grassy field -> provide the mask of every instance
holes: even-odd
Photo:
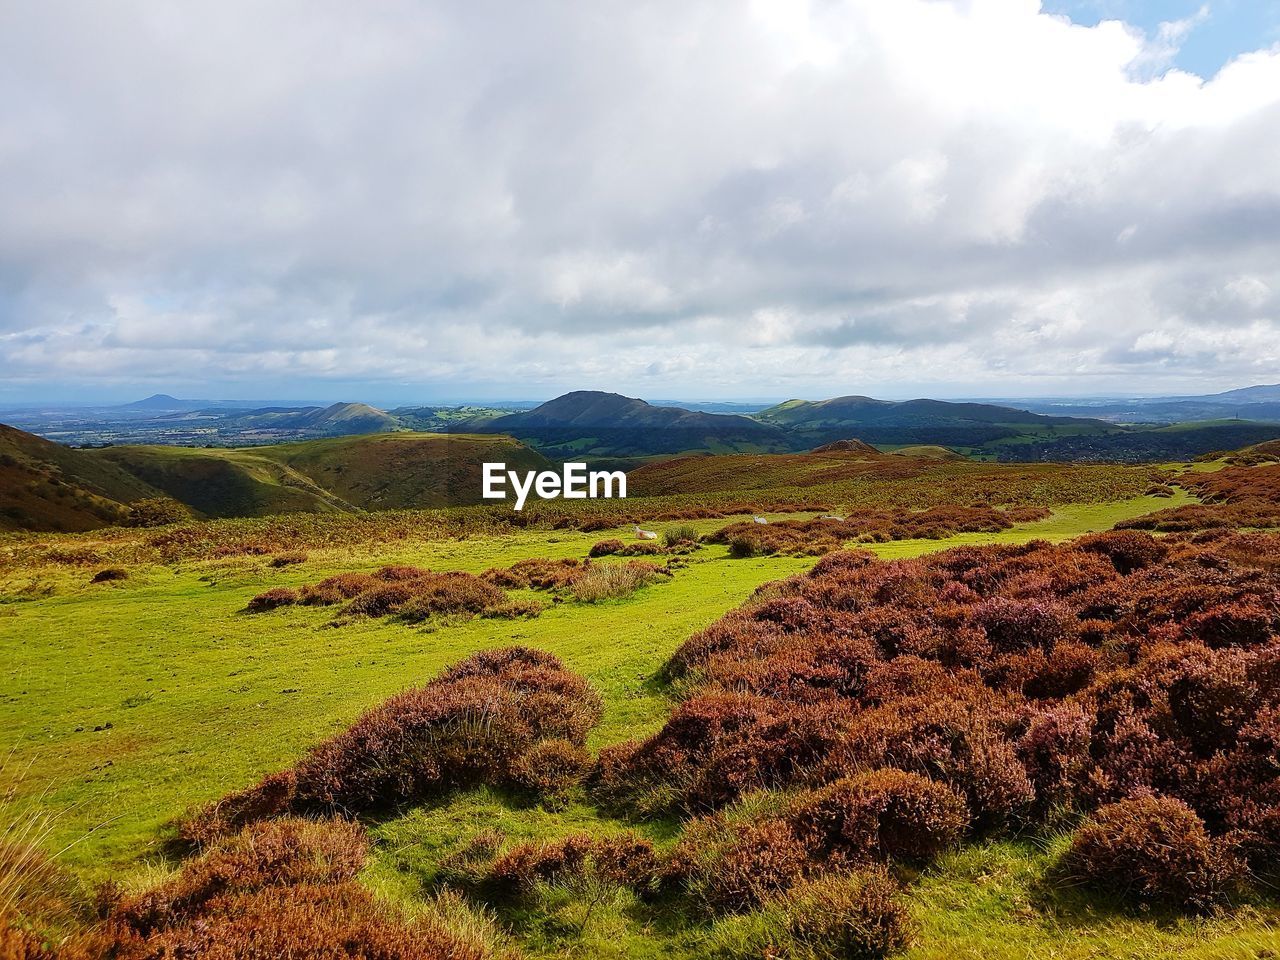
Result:
[[[332,574],[392,563],[475,572],[529,558],[583,557],[595,541],[630,533],[625,528],[590,533],[529,529],[498,535],[311,549],[305,562],[277,569],[266,555],[139,564],[121,582],[90,585],[93,568],[52,564],[0,574],[0,725],[9,735],[7,772],[21,772],[19,803],[37,801],[58,814],[48,845],[86,882],[120,877],[134,886],[153,882],[171,868],[172,823],[183,813],[286,765],[370,706],[479,649],[517,643],[549,650],[591,681],[605,700],[604,716],[589,742],[592,749],[657,730],[672,704],[657,671],[683,639],[741,603],[761,584],[807,569],[813,558],[729,558],[724,547],[708,545],[680,560],[673,577],[619,601],[553,604],[536,619],[443,621],[421,628],[383,619],[335,623],[333,609],[299,606],[253,616],[242,611],[250,597],[273,586],[299,586]],[[1044,881],[1054,838],[1027,838],[964,848],[914,878],[909,888],[919,929],[910,957],[1247,957],[1280,950],[1273,907],[1264,903],[1224,919],[1194,922],[1110,911],[1096,900],[1045,900]],[[374,824],[376,846],[366,883],[412,910],[430,891],[443,859],[483,830],[498,828],[515,840],[637,829],[664,844],[676,830],[671,822],[620,823],[580,800],[554,813],[481,789]],[[617,891],[598,902],[569,890],[498,912],[516,944],[533,956],[705,956],[734,935],[734,919],[698,924]],[[907,557],[962,544],[1068,538],[1192,499],[1181,490],[1177,496],[1057,506],[1050,518],[998,533],[878,544],[870,548],[883,557]],[[731,520],[695,521],[705,535]]]

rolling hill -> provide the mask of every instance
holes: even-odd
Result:
[[[120,522],[128,517],[127,503],[157,495],[157,491],[136,476],[112,463],[93,456],[92,452],[70,448],[0,423],[0,530],[80,531]]]
[[[932,400],[888,401],[862,396],[844,396],[820,401],[790,400],[753,415],[760,421],[786,429],[794,444],[811,447],[854,434],[870,444],[919,444],[976,447],[997,442],[1060,435],[1101,434],[1115,428],[1098,420],[1042,415],[1010,407],[989,404]]]
[[[397,432],[237,448],[131,445],[76,450],[0,424],[0,530],[77,531],[130,522],[132,502],[159,497],[174,499],[202,517],[242,517],[294,512],[321,512],[440,507],[480,503],[482,463],[505,462],[511,470],[547,469],[551,463],[539,453],[507,436]]]
[[[789,449],[788,435],[779,427],[739,415],[706,413],[678,407],[654,406],[642,400],[600,391],[575,391],[553,399],[529,411],[502,416],[471,427],[483,432],[511,434],[553,457],[639,457],[702,450],[719,453]]]
[[[220,409],[206,409],[186,412],[163,418],[167,420],[210,420],[220,433],[230,433],[251,441],[257,433],[269,439],[279,434],[302,437],[312,437],[369,434],[400,429],[400,424],[396,417],[368,404],[355,402],[340,402],[324,407],[269,407],[229,413]]]
[[[545,458],[509,437],[398,432],[239,448],[194,448],[163,446],[123,446],[87,451],[121,468],[201,514],[212,517],[257,516],[285,512],[315,512],[440,507],[481,503],[481,464],[487,461],[503,461],[512,469],[541,469],[550,465]]]

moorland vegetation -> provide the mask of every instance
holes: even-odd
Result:
[[[296,515],[5,537],[0,552],[0,629],[11,662],[0,707],[23,737],[15,749],[31,778],[11,790],[4,815],[50,794],[92,807],[105,822],[80,844],[69,823],[40,831],[9,829],[0,852],[0,954],[25,958],[297,956],[394,960],[536,956],[836,957],[1242,955],[1280,947],[1274,870],[1280,851],[1280,577],[1275,464],[1261,450],[1183,467],[1003,466],[845,450],[810,456],[698,458],[645,467],[657,491],[678,474],[692,491],[615,502],[535,504],[521,516],[482,509]],[[106,675],[129,684],[89,732],[78,701],[100,700]],[[48,658],[75,650],[76,676],[49,677]],[[658,540],[636,541],[631,523],[656,525]],[[213,715],[232,737],[201,739]]]

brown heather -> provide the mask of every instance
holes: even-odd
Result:
[[[771,586],[682,645],[665,668],[684,698],[658,734],[604,750],[591,785],[601,802],[644,814],[725,812],[691,822],[672,867],[694,896],[719,909],[745,909],[832,862],[854,863],[878,858],[925,860],[964,836],[1060,824],[1064,812],[1098,813],[1073,846],[1070,872],[1089,884],[1111,886],[1126,873],[1132,880],[1121,892],[1198,911],[1223,901],[1248,863],[1256,877],[1270,873],[1280,854],[1280,626],[1280,535],[1217,532],[1159,539],[1134,531],[1116,531],[1067,543],[961,548],[920,559],[882,563],[854,550],[830,553],[809,573]],[[1157,855],[1167,823],[1185,839],[1162,867]],[[1163,868],[1178,874],[1185,888],[1161,889],[1155,879]],[[752,797],[782,795],[772,811]]]
[[[289,814],[353,814],[418,801],[450,789],[478,784],[516,785],[527,754],[548,741],[562,741],[579,748],[601,715],[601,699],[582,678],[565,670],[555,655],[524,648],[513,647],[479,653],[451,667],[425,686],[407,690],[365,713],[350,728],[312,750],[294,768],[265,778],[256,786],[225,798],[193,817],[183,827],[184,837],[201,844],[261,819]]]

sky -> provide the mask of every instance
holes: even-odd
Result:
[[[547,398],[569,389],[607,389],[655,399],[1002,396],[1195,393],[1280,381],[1280,3],[1239,0],[677,0],[350,2],[334,0],[82,0],[0,4],[0,402],[130,399],[160,391],[186,397],[416,401]]]

